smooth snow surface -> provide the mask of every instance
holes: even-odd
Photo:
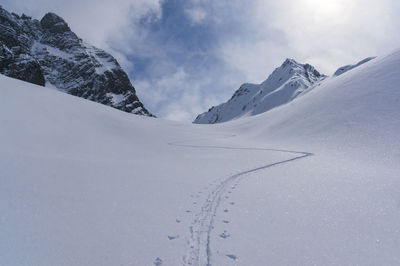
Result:
[[[52,90],[0,76],[0,265],[266,265],[398,265],[400,261],[400,107],[400,51],[386,57],[378,58],[345,74],[328,80],[302,97],[266,113],[217,125],[193,125],[135,116],[98,104]]]

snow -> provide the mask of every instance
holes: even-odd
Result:
[[[106,94],[107,97],[111,98],[112,103],[115,105],[117,105],[121,103],[124,99],[124,95],[123,94],[119,94],[111,93],[111,92]]]
[[[215,125],[193,125],[132,115],[92,102],[56,91],[0,76],[0,261],[0,265],[183,265],[294,265],[326,264],[353,265],[396,265],[400,263],[400,163],[399,115],[400,111],[400,50],[385,57],[378,58],[343,75],[329,79],[300,98],[262,114]]]
[[[34,41],[34,42],[31,49],[33,54],[39,54],[46,53],[50,54],[50,56],[56,57],[66,60],[73,60],[74,58],[74,56],[69,53],[63,51],[57,48],[44,44],[41,43],[37,41]]]

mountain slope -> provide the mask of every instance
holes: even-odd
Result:
[[[23,15],[21,17],[13,13],[8,12],[0,6],[0,73],[39,85],[53,87],[64,92],[110,106],[126,112],[148,116],[152,116],[146,109],[137,97],[136,92],[127,75],[113,57],[104,51],[85,43],[73,33],[66,22],[60,17],[53,13],[48,13],[39,21]]]
[[[229,101],[218,106],[211,108],[208,112],[201,114],[195,119],[194,123],[201,124],[210,124],[224,122],[241,117],[254,115],[262,113],[291,101],[297,97],[302,95],[308,88],[311,88],[327,77],[320,74],[315,68],[308,64],[300,64],[292,59],[287,59],[284,63],[271,74],[266,81],[258,85],[254,84],[243,84],[234,94]]]

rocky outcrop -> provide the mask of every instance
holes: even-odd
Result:
[[[19,16],[0,7],[0,73],[15,78],[39,85],[54,87],[64,92],[110,106],[126,112],[148,116],[152,116],[146,109],[137,97],[136,92],[127,75],[113,57],[104,51],[86,43],[76,35],[62,18],[53,13],[48,13],[39,21],[25,15]]]

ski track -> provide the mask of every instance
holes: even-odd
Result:
[[[314,155],[313,153],[287,150],[264,148],[255,148],[233,147],[225,146],[201,145],[183,144],[190,141],[185,141],[171,142],[167,145],[189,148],[213,149],[232,150],[270,151],[296,154],[298,156],[285,160],[272,163],[232,175],[225,179],[210,192],[199,213],[195,215],[195,218],[190,227],[190,238],[188,242],[188,250],[183,259],[183,265],[211,266],[211,254],[210,243],[211,233],[213,229],[214,219],[219,206],[227,190],[231,187],[235,187],[242,177],[248,174],[266,169],[272,167],[302,159]],[[236,136],[228,136],[232,138]]]

